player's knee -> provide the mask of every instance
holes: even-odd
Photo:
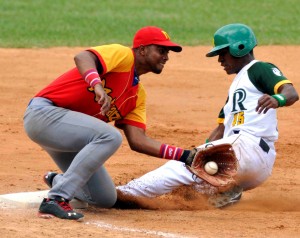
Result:
[[[94,142],[102,144],[104,143],[109,144],[111,148],[118,149],[120,146],[122,142],[122,136],[121,134],[116,128],[112,127],[104,133],[100,131],[96,138],[93,139]]]
[[[173,175],[177,174],[181,174],[182,172],[180,171],[185,170],[186,170],[183,163],[178,161],[172,160],[169,161],[154,171],[156,171],[158,173],[165,175],[165,177],[173,177]]]
[[[114,142],[117,147],[119,147],[121,144],[123,139],[121,133],[116,129],[114,129],[114,131],[111,136],[112,136]]]
[[[113,128],[110,132],[106,139],[109,143],[111,148],[114,148],[116,150],[119,148],[122,142],[122,136],[121,134],[117,129]]]
[[[162,166],[165,170],[166,169],[174,170],[172,169],[176,170],[177,168],[181,168],[183,165],[183,163],[179,161],[174,160],[170,160]]]

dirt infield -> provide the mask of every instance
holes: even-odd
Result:
[[[218,210],[208,206],[202,198],[188,190],[181,190],[158,199],[144,201],[146,209],[129,209],[127,210],[90,208],[83,210],[86,220],[82,223],[57,219],[47,220],[37,218],[35,209],[24,209],[14,208],[0,203],[0,223],[1,237],[119,237],[271,237],[299,237],[300,231],[300,128],[299,124],[300,114],[300,102],[289,108],[279,109],[278,113],[279,123],[279,139],[276,145],[278,154],[272,177],[259,188],[245,192],[239,204],[222,210]],[[208,58],[204,56],[210,47],[185,47],[181,54],[170,53],[170,59],[161,75],[146,74],[140,77],[148,93],[147,109],[148,113],[148,122],[147,131],[148,135],[162,142],[189,148],[203,143],[211,130],[216,126],[216,117],[226,98],[227,90],[231,82],[232,77],[225,74],[217,62],[217,58]],[[0,49],[1,80],[0,87],[0,120],[1,130],[0,137],[1,143],[0,194],[42,190],[48,189],[40,177],[48,170],[58,171],[56,166],[44,151],[26,137],[24,132],[22,119],[27,103],[35,93],[63,72],[73,66],[73,56],[84,48],[54,48],[50,49]],[[123,184],[163,164],[166,161],[135,153],[130,150],[126,140],[124,140],[122,146],[106,165],[116,184]],[[300,91],[300,77],[299,64],[300,46],[266,46],[255,49],[256,58],[276,64]]]

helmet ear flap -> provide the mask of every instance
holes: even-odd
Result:
[[[254,47],[255,45],[248,41],[239,41],[230,45],[229,50],[231,55],[235,57],[240,57],[244,56],[250,52]]]

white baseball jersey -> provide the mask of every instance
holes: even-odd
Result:
[[[223,121],[225,127],[224,138],[238,132],[246,132],[250,134],[273,142],[278,139],[277,122],[276,109],[269,109],[265,115],[264,113],[258,114],[255,109],[257,105],[258,99],[264,94],[274,95],[282,84],[291,83],[290,81],[286,79],[278,68],[272,64],[253,60],[238,73],[234,79],[230,87],[226,103],[219,115],[218,123],[222,123]]]

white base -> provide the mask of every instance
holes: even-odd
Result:
[[[0,202],[5,203],[7,203],[16,207],[23,208],[38,208],[42,202],[43,198],[47,197],[49,190],[42,190],[44,191],[29,192],[25,192],[8,194],[0,195]],[[74,199],[70,201],[70,205],[74,208],[80,209],[89,207],[88,206],[88,204],[84,202],[80,201],[76,199]]]

